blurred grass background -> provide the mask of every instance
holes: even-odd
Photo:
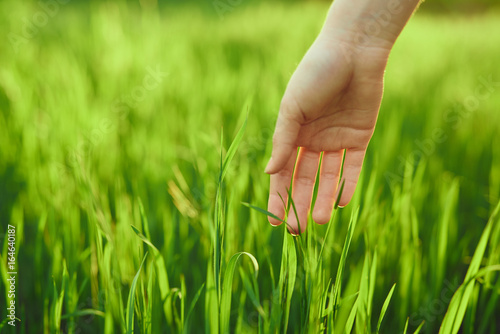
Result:
[[[0,60],[0,215],[3,239],[7,222],[17,226],[19,332],[122,332],[124,309],[130,287],[147,248],[129,225],[134,225],[151,240],[163,255],[171,289],[185,285],[187,304],[206,280],[211,254],[210,232],[221,151],[221,132],[227,148],[249,109],[248,127],[225,183],[225,209],[224,262],[239,250],[253,253],[261,265],[258,281],[262,300],[273,300],[272,277],[279,274],[284,230],[271,228],[265,217],[240,205],[245,201],[264,208],[267,202],[268,178],[262,171],[270,154],[272,134],[280,100],[291,74],[320,29],[329,3],[316,1],[257,3],[242,1],[221,15],[210,1],[204,5],[144,2],[80,1],[61,2],[48,9],[35,2],[0,1],[0,25],[4,38]],[[383,326],[383,333],[401,332],[408,318],[412,331],[425,319],[424,332],[435,334],[446,311],[450,289],[458,289],[493,206],[500,200],[499,106],[500,102],[500,16],[486,1],[474,3],[478,13],[431,13],[434,7],[449,9],[450,1],[428,1],[410,22],[394,48],[387,68],[385,93],[378,124],[366,158],[362,178],[352,204],[341,210],[333,222],[324,256],[324,276],[334,278],[350,215],[360,206],[358,225],[354,234],[344,280],[346,298],[357,291],[365,258],[379,254],[373,305],[379,311],[392,284],[398,283]],[[463,333],[498,333],[498,323],[500,280],[493,273],[477,284],[464,324]],[[156,306],[149,321],[152,333],[178,330],[180,326],[161,309],[159,269],[148,260],[141,276],[142,286],[152,282],[151,304]],[[245,332],[256,332],[255,313],[238,279],[234,286],[232,327]],[[496,225],[483,265],[499,264],[500,224]],[[207,321],[203,296],[197,304],[191,332],[203,332]],[[302,310],[298,299],[291,308],[290,331],[298,333]],[[327,227],[311,225],[310,233],[320,241]],[[60,319],[55,308],[61,288],[65,291]],[[138,324],[145,324],[146,305],[137,307]],[[2,261],[6,260],[6,243],[2,243]],[[149,222],[141,218],[140,201]],[[1,293],[0,303],[5,306],[6,294]],[[7,275],[2,266],[2,285]],[[76,313],[90,308],[94,313]]]

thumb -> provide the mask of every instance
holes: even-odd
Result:
[[[285,167],[291,156],[297,148],[297,137],[298,137],[301,125],[300,117],[301,113],[296,103],[291,104],[283,101],[281,105],[273,138],[273,146],[271,158],[265,170],[266,174],[275,174]]]

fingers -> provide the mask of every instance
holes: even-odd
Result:
[[[287,193],[289,188],[292,175],[294,176],[293,180],[292,195],[296,212],[291,205],[287,222],[289,231],[294,234],[298,234],[300,225],[300,233],[304,232],[307,226],[307,220],[312,198],[319,161],[320,153],[301,148],[298,157],[294,175],[293,171],[297,154],[294,152],[280,172],[271,175],[271,183],[268,210],[282,220],[285,215],[285,208],[288,198]],[[358,181],[366,150],[347,150],[344,165],[342,180],[339,182],[343,151],[328,152],[324,153],[321,167],[318,194],[313,213],[313,220],[320,224],[324,224],[329,222],[339,190],[338,185],[345,181],[343,192],[338,206],[346,206],[352,198]],[[280,225],[281,221],[269,217],[269,222],[273,225]]]
[[[290,156],[297,150],[296,141],[301,125],[298,119],[297,115],[300,115],[300,111],[295,104],[283,101],[281,105],[273,138],[273,149],[271,158],[265,170],[266,173],[271,174],[278,173],[289,162]]]
[[[296,213],[293,207],[290,207],[289,216],[287,220],[289,231],[294,234],[299,234],[299,222],[300,224],[300,232],[302,233],[306,230],[308,213],[310,206],[319,162],[320,152],[309,151],[305,148],[301,148],[299,154],[293,181],[292,193],[292,197],[295,205]]]
[[[313,219],[316,223],[325,224],[329,222],[337,196],[338,186],[343,154],[343,150],[339,151],[331,152],[324,152],[321,166],[318,192],[313,212]]]
[[[364,158],[366,150],[362,149],[360,150],[347,150],[344,163],[343,174],[342,179],[340,183],[345,180],[345,184],[339,204],[340,208],[346,206],[350,201],[353,195],[358,181]]]
[[[281,219],[284,219],[285,215],[285,208],[288,197],[288,190],[290,187],[294,167],[297,155],[297,150],[294,150],[283,168],[277,173],[271,175],[270,180],[270,193],[268,203],[268,211],[272,213]],[[281,221],[269,217],[268,219],[271,224],[276,226],[281,224]]]

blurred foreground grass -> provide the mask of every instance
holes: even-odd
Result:
[[[109,2],[59,5],[43,25],[33,16],[43,10],[38,3],[0,2],[0,26],[5,38],[0,56],[0,208],[3,264],[7,258],[7,223],[17,226],[17,332],[111,333],[124,331],[151,332],[212,332],[229,328],[231,332],[284,332],[287,320],[289,332],[317,332],[321,328],[342,332],[351,325],[358,332],[375,332],[382,306],[393,284],[397,284],[381,326],[381,333],[413,332],[424,321],[422,332],[437,333],[453,294],[462,282],[487,221],[500,198],[500,66],[500,16],[492,14],[478,17],[415,16],[398,41],[387,68],[385,95],[377,128],[369,148],[362,177],[352,204],[337,212],[320,253],[327,227],[310,223],[306,236],[296,239],[269,225],[265,216],[240,204],[244,201],[265,209],[269,181],[263,170],[269,156],[274,123],[286,82],[320,28],[327,8],[319,4],[239,6],[222,19],[190,9],[165,8],[160,12]],[[478,278],[469,298],[462,328],[463,333],[499,333],[500,276],[492,272]],[[218,182],[221,160],[248,112],[248,125],[222,185]],[[500,264],[500,223],[495,219],[484,256],[477,259],[482,267]],[[252,254],[260,266],[257,277],[249,260],[241,258],[241,270],[235,270],[233,286],[228,288],[232,255],[242,251]],[[353,234],[343,273],[336,278],[343,248],[349,240],[348,226]],[[7,304],[7,273],[2,265],[1,305]]]

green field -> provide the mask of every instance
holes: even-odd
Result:
[[[321,27],[327,4],[255,5],[245,2],[220,17],[215,10],[199,11],[189,7],[142,8],[136,3],[99,2],[59,4],[43,19],[41,6],[34,2],[0,1],[0,27],[4,37],[0,54],[0,143],[1,331],[8,333],[285,333],[405,333],[438,333],[442,323],[442,333],[500,333],[500,217],[493,214],[500,200],[500,13],[469,17],[417,13],[399,39],[388,62],[384,96],[379,119],[353,202],[336,212],[328,226],[309,222],[307,232],[298,238],[288,234],[284,225],[273,229],[264,214],[241,203],[266,209],[269,178],[263,171],[271,152],[271,138],[282,94],[293,71]],[[10,301],[8,224],[15,226],[16,272],[16,327],[9,326],[6,307]]]

